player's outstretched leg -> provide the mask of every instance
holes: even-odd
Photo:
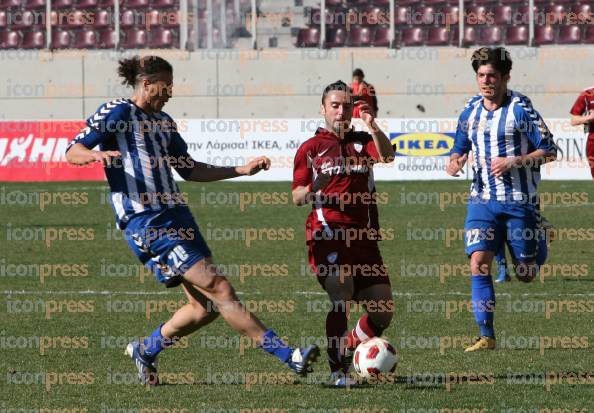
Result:
[[[470,352],[488,349],[494,349],[496,346],[494,327],[495,295],[492,278],[490,274],[490,266],[494,256],[493,252],[487,251],[475,251],[471,256],[470,266],[471,264],[472,307],[475,320],[480,330],[480,336],[475,340],[474,344],[466,348],[464,352]]]
[[[237,296],[233,288],[225,276],[220,273],[210,257],[193,265],[183,276],[185,280],[193,285],[207,298],[212,301],[221,315],[232,328],[256,342],[264,351],[275,356],[296,373],[303,376],[312,371],[312,365],[319,355],[319,348],[314,345],[304,348],[291,348],[280,339],[273,330],[267,329],[259,319],[245,308]]]
[[[183,281],[182,286],[188,299],[188,303],[176,311],[172,317],[165,323],[159,326],[145,339],[129,343],[125,353],[135,361],[140,382],[145,385],[158,385],[157,364],[157,356],[164,349],[174,344],[181,338],[188,335],[215,320],[219,315],[212,303],[199,291],[187,281]]]

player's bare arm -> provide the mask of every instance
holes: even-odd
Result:
[[[594,111],[591,111],[585,115],[574,115],[572,114],[570,118],[570,122],[572,126],[576,126],[584,124],[587,124],[591,122],[594,122]]]
[[[228,179],[243,176],[251,176],[263,170],[269,170],[271,163],[270,159],[264,156],[261,156],[254,159],[244,166],[224,167],[207,164],[190,159],[176,166],[176,170],[184,180],[196,182],[210,182]]]
[[[360,106],[361,119],[365,122],[373,139],[379,155],[378,163],[389,163],[394,161],[395,153],[392,145],[390,141],[384,133],[379,127],[375,121],[374,111],[367,103],[362,103]]]
[[[460,176],[460,173],[464,173],[463,168],[466,163],[468,158],[468,154],[461,155],[457,153],[451,153],[450,160],[448,165],[446,171],[449,175],[456,177]]]
[[[66,159],[70,164],[79,165],[85,165],[96,162],[102,162],[108,165],[112,163],[112,158],[121,156],[120,151],[99,151],[88,149],[83,144],[77,143],[70,148],[66,154]]]
[[[496,157],[491,159],[491,174],[496,177],[500,177],[513,168],[523,167],[535,165],[541,165],[555,160],[557,155],[547,153],[544,149],[539,149],[523,156],[507,157]]]

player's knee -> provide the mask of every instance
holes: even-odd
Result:
[[[235,292],[230,282],[226,278],[219,276],[214,277],[213,283],[211,289],[214,296],[217,301],[231,301],[235,299]]]
[[[472,276],[473,275],[488,275],[489,273],[489,264],[483,260],[479,259],[471,259],[470,266]]]

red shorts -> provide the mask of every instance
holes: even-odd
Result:
[[[340,270],[341,276],[353,276],[355,293],[375,284],[390,284],[388,273],[381,256],[377,241],[363,240],[350,241],[349,247],[344,240],[317,240],[308,242],[308,251],[309,263],[319,283],[324,287],[326,277],[332,271]]]

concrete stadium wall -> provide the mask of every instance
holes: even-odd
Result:
[[[469,59],[474,49],[440,48],[410,48],[395,50],[369,48],[324,50],[306,49],[227,50],[186,52],[178,51],[150,51],[168,59],[174,66],[174,97],[164,109],[175,118],[314,118],[318,116],[321,91],[325,85],[338,79],[349,81],[352,68],[359,67],[365,71],[367,80],[376,86],[381,117],[400,117],[431,118],[456,116],[469,96],[477,91]],[[117,60],[135,52],[120,53],[109,51],[68,51],[52,53],[43,51],[0,50],[0,120],[19,120],[84,119],[102,103],[116,97],[129,96],[132,90],[121,85],[116,73]],[[537,48],[510,47],[514,65],[510,87],[528,95],[544,117],[565,118],[579,91],[594,84],[594,46],[552,47]]]

